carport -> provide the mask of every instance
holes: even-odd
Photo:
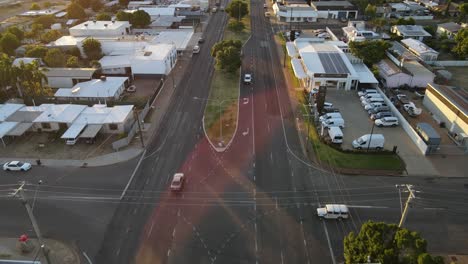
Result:
[[[78,123],[80,124],[73,123],[61,137],[63,139],[76,139],[85,128],[86,126],[86,124]]]
[[[79,136],[79,138],[83,138],[89,141],[95,140],[94,139],[103,126],[102,124],[94,124],[92,125],[88,125],[84,130]]]
[[[8,135],[6,136],[22,136],[25,132],[31,128],[33,124],[31,123],[20,123],[6,134]]]
[[[6,145],[4,141],[4,137],[8,135],[8,133],[14,129],[18,124],[18,122],[3,122],[1,123],[0,124],[0,138],[4,147],[6,147]]]

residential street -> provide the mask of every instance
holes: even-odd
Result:
[[[73,241],[97,263],[127,264],[184,263],[339,263],[343,261],[343,239],[350,231],[357,232],[366,220],[399,223],[401,211],[400,196],[395,184],[411,184],[417,192],[404,227],[420,232],[428,241],[428,251],[436,253],[468,254],[468,179],[411,177],[346,176],[324,171],[305,157],[299,138],[296,117],[290,101],[287,82],[284,77],[282,59],[278,54],[269,20],[264,17],[263,1],[251,0],[252,36],[244,47],[242,73],[251,73],[253,77],[252,85],[241,85],[239,105],[239,121],[236,135],[227,151],[219,153],[212,148],[204,136],[202,121],[206,101],[193,98],[208,98],[214,60],[210,55],[210,48],[222,38],[223,28],[228,20],[225,12],[214,13],[204,33],[205,42],[199,54],[195,54],[172,97],[167,111],[142,157],[111,166],[90,168],[61,168],[35,167],[27,173],[0,172],[0,206],[6,214],[0,215],[0,236],[16,237],[23,232],[33,235],[31,226],[25,210],[17,199],[4,197],[25,180],[28,198],[36,197],[34,212],[45,236]],[[350,207],[350,219],[341,221],[319,219],[316,215],[316,208],[328,203],[344,203]],[[172,176],[181,171],[187,178],[184,190],[178,194],[168,191]],[[401,202],[405,203],[408,193],[401,191]]]

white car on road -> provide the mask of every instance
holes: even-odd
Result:
[[[23,162],[17,161],[11,161],[9,162],[8,162],[3,165],[3,169],[6,171],[27,171],[31,169],[32,167],[30,163]]]
[[[185,179],[184,174],[182,173],[176,173],[175,175],[174,173],[173,179],[170,186],[171,191],[181,191],[183,188],[184,183]]]
[[[245,74],[244,77],[244,84],[251,84],[252,82],[252,75],[250,74]]]

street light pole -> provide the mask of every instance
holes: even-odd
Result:
[[[369,151],[369,150],[371,143],[374,129],[375,125],[375,121],[373,121],[372,124],[371,132],[368,144],[367,151],[368,153]]]
[[[395,186],[398,190],[399,195],[400,211],[402,216],[403,211],[402,204],[401,190],[400,188],[405,186],[403,185],[402,185],[396,184]]]

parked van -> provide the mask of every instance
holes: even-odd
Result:
[[[327,119],[336,118],[342,118],[341,114],[338,112],[334,112],[332,113],[327,113],[319,117],[319,121],[321,122],[327,120]]]
[[[378,102],[376,103],[372,103],[365,106],[365,110],[369,110],[376,107],[387,106],[385,103]]]
[[[375,89],[365,89],[367,90],[360,91],[358,92],[358,96],[360,97],[365,95],[368,94],[374,93],[378,93],[379,92]]]
[[[322,126],[325,128],[333,127],[337,127],[344,128],[344,120],[341,118],[330,118],[332,119],[328,119],[322,122]]]
[[[358,149],[368,149],[366,148],[372,149],[376,149],[378,150],[383,149],[384,143],[385,143],[385,139],[383,135],[381,134],[372,134],[372,138],[370,134],[365,134],[352,142],[352,144],[353,148]]]
[[[373,97],[366,99],[365,102],[370,103],[376,103],[378,102],[383,103],[385,102],[383,98],[381,97]]]
[[[347,219],[349,216],[349,211],[346,205],[340,204],[328,204],[324,206],[326,207],[318,208],[317,209],[317,215],[322,218],[329,219]]]
[[[375,114],[381,112],[389,112],[391,111],[390,107],[386,106],[377,106],[379,107],[375,107],[368,110],[368,114],[370,115]]]
[[[200,51],[200,47],[197,45],[193,47],[193,54],[198,54]]]
[[[372,120],[381,119],[385,117],[393,117],[393,113],[388,111],[382,111],[384,112],[379,112],[371,115],[370,117]]]
[[[392,117],[385,117],[378,119],[375,120],[375,125],[379,127],[395,127],[399,125],[399,122],[397,117],[390,116]]]
[[[343,135],[342,130],[338,127],[329,127],[328,130],[328,134],[330,138],[332,143],[341,144],[343,141]]]
[[[372,94],[367,94],[363,96],[360,97],[361,102],[362,101],[370,98],[382,98],[382,95],[379,93],[370,93]]]

